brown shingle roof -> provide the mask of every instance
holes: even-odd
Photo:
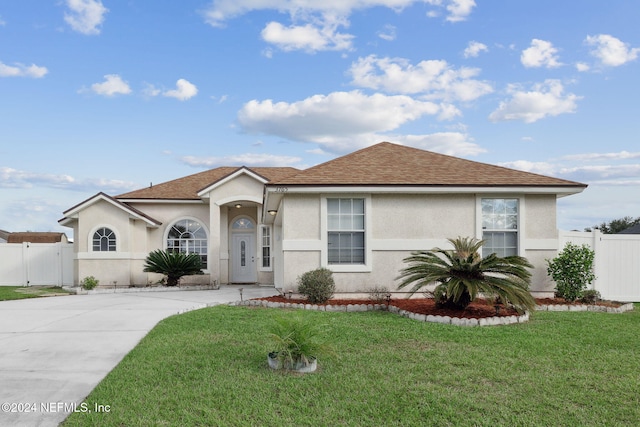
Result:
[[[156,199],[201,200],[197,194],[199,191],[221,180],[242,168],[236,167],[220,167],[215,169],[205,171],[177,179],[130,192],[115,197],[118,199]],[[281,179],[288,175],[299,172],[299,170],[291,167],[253,167],[248,169],[268,180]]]
[[[35,243],[49,243],[66,242],[66,234],[59,232],[16,232],[14,233],[10,233],[7,239],[7,243],[22,243],[26,242]]]
[[[272,180],[271,184],[280,185],[409,185],[432,186],[541,186],[586,187],[585,184],[468,160],[386,142],[375,145],[332,160],[292,175]]]

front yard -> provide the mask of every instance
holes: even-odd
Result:
[[[33,298],[47,296],[55,296],[68,295],[69,293],[60,287],[52,286],[33,286],[29,287],[9,286],[0,286],[0,301]]]
[[[163,320],[105,379],[85,400],[89,408],[108,404],[109,412],[73,413],[63,426],[234,425],[287,425],[296,426],[343,425],[525,426],[540,425],[634,425],[640,417],[640,339],[640,306],[632,312],[621,314],[582,312],[533,312],[529,323],[489,327],[462,327],[419,322],[384,312],[345,313],[294,311],[324,326],[328,340],[336,355],[319,359],[318,372],[302,375],[269,370],[266,358],[270,346],[267,334],[275,316],[295,314],[290,310],[221,306],[199,310]]]

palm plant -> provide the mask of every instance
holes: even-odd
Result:
[[[298,316],[276,318],[271,330],[270,337],[275,347],[275,351],[271,352],[269,356],[278,360],[279,366],[288,369],[292,369],[296,367],[302,367],[310,365],[320,352],[327,353],[329,348],[319,340],[319,330],[317,326],[309,321],[305,321],[302,317]]]
[[[163,274],[167,276],[167,286],[177,286],[180,280],[183,276],[190,275],[203,274],[202,267],[202,262],[199,254],[194,253],[188,254],[182,252],[172,251],[155,250],[147,256],[143,271]]]
[[[402,270],[398,279],[402,279],[399,289],[412,285],[409,291],[412,294],[429,285],[436,285],[433,292],[437,306],[463,310],[481,294],[498,299],[503,303],[512,305],[520,312],[535,308],[535,301],[528,290],[531,274],[527,269],[533,267],[526,258],[518,256],[499,257],[494,253],[482,259],[478,251],[485,241],[473,238],[447,239],[453,246],[453,250],[446,250],[435,248],[429,251],[416,251],[403,260],[410,265]]]

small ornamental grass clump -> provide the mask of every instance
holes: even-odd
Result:
[[[269,353],[270,357],[277,359],[280,368],[291,369],[297,369],[301,367],[308,366],[316,359],[319,353],[326,350],[326,345],[321,342],[319,338],[320,330],[318,326],[310,321],[306,320],[297,314],[296,316],[291,316],[276,318],[269,335],[275,348]]]
[[[595,275],[593,271],[595,252],[585,244],[581,246],[568,242],[558,256],[552,260],[547,260],[547,272],[556,283],[556,295],[561,298],[567,301],[572,302],[581,297],[587,286],[595,280]]]
[[[298,286],[298,292],[306,297],[311,304],[321,304],[326,302],[334,295],[335,289],[335,283],[331,271],[325,268],[320,268],[307,272],[297,278]]]

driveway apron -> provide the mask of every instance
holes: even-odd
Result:
[[[74,411],[95,410],[83,407],[82,402],[91,391],[159,321],[172,315],[209,306],[240,300],[239,286],[222,286],[220,290],[119,293],[110,293],[42,298],[0,302],[0,426],[56,426]],[[242,286],[244,299],[278,294],[273,287],[254,286]]]

